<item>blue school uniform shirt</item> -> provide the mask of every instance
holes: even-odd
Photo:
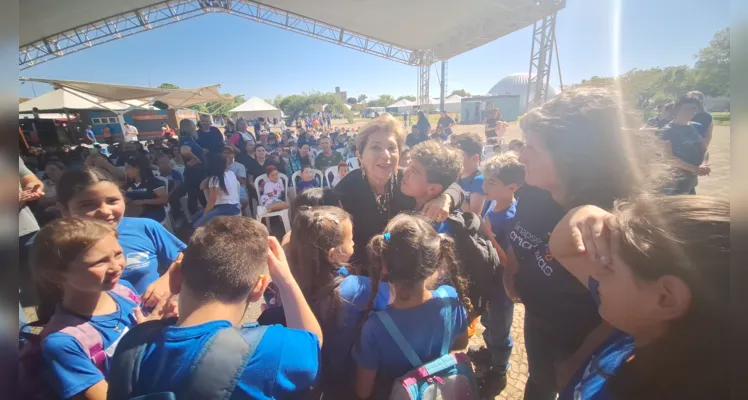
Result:
[[[89,323],[102,335],[103,344],[107,357],[103,365],[104,374],[100,371],[87,355],[86,351],[74,337],[64,333],[58,332],[48,335],[45,339],[42,346],[42,355],[51,386],[61,398],[69,398],[87,389],[108,377],[111,358],[120,339],[135,322],[133,310],[136,305],[129,300],[112,292],[108,292],[115,301],[118,309],[114,313],[90,317]],[[120,284],[135,290],[128,282],[120,280]]]
[[[490,202],[488,209],[484,215],[484,218],[487,218],[491,224],[491,229],[495,239],[506,253],[509,248],[509,232],[512,230],[516,212],[517,204],[516,198],[514,201],[507,209],[499,211],[493,211],[495,201]]]
[[[573,387],[573,396],[565,396],[560,398],[592,400],[614,400],[613,396],[606,390],[605,385],[609,377],[613,376],[618,368],[625,363],[633,354],[635,344],[633,337],[619,331],[611,335],[599,352],[595,353],[583,371],[581,378]]]
[[[159,266],[168,267],[186,247],[184,243],[169,232],[157,222],[151,219],[123,217],[117,228],[119,243],[123,249],[126,265],[122,275],[122,279],[132,284],[138,294],[142,294],[150,284],[159,278]]]
[[[433,297],[420,306],[407,309],[397,309],[389,306],[383,311],[390,316],[406,340],[424,363],[439,358],[444,335],[444,320],[446,313],[441,300],[433,290]],[[417,367],[411,364],[378,318],[371,314],[364,325],[361,334],[360,345],[353,348],[353,357],[360,368],[378,371],[378,380],[388,387],[398,377]],[[460,301],[454,288],[446,285],[436,289],[446,293],[443,297],[447,299],[452,310],[452,320],[449,325],[450,346],[457,337],[465,332],[469,323],[466,312]]]
[[[474,174],[466,178],[461,179],[457,180],[460,186],[466,194],[465,201],[469,204],[471,194],[476,193],[480,195],[484,195],[483,187],[484,179],[483,171],[479,168]]]
[[[303,181],[303,180],[297,184],[296,185],[296,189],[297,195],[301,194],[302,193],[308,189],[313,188],[320,187],[319,184],[316,179],[314,179],[310,181]]]
[[[242,374],[230,399],[282,399],[300,395],[314,385],[319,374],[320,354],[320,345],[317,336],[307,331],[286,328],[279,325],[270,325],[267,329]],[[178,390],[187,377],[201,350],[213,335],[220,330],[231,327],[231,322],[224,320],[219,320],[188,327],[169,326],[157,336],[146,346],[141,364],[137,391],[149,393]],[[255,329],[253,324],[240,329]],[[158,365],[166,365],[162,370]]]

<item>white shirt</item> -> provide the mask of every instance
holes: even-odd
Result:
[[[262,205],[267,205],[272,203],[276,201],[280,201],[282,197],[285,187],[283,182],[279,177],[278,182],[273,182],[270,180],[265,181],[265,184],[263,190],[263,194],[261,200]]]
[[[233,172],[237,178],[242,178],[246,179],[247,177],[246,169],[244,165],[235,161],[232,164],[228,165],[228,167],[229,171]]]
[[[132,125],[126,126],[125,127],[124,137],[126,142],[135,141],[139,140],[138,139],[138,130],[135,126]]]
[[[240,204],[239,190],[240,184],[233,172],[229,170],[224,173],[224,180],[228,193],[224,192],[220,187],[219,179],[215,177],[210,178],[208,184],[208,188],[218,188],[218,194],[215,205],[226,204]]]

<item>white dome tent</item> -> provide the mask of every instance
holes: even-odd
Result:
[[[282,118],[283,116],[281,110],[271,105],[258,97],[251,97],[245,102],[228,112],[231,113],[235,113],[239,117],[243,117],[246,119],[253,119],[261,117],[273,117]]]
[[[528,82],[529,82],[529,73],[514,73],[503,78],[488,91],[490,95],[520,95],[520,106],[524,112],[526,102]],[[556,89],[549,85],[548,89],[548,93],[545,100],[549,100],[557,94]],[[534,87],[530,89],[530,98],[533,99],[535,95]],[[533,107],[533,103],[531,99],[529,107]]]

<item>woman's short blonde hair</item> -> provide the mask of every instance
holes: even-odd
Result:
[[[195,124],[192,120],[188,119],[184,119],[180,121],[179,126],[180,135],[192,136],[194,139],[197,135],[197,129]]]
[[[402,122],[397,120],[390,113],[384,113],[378,117],[374,118],[362,128],[355,137],[357,150],[362,153],[372,135],[379,132],[386,132],[394,136],[398,146],[398,150],[401,151],[405,148],[405,133],[402,126]]]

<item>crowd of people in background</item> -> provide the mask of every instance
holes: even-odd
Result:
[[[699,176],[709,174],[707,151],[714,127],[699,92],[693,92],[662,108],[645,126],[611,89],[576,87],[529,111],[519,121],[524,140],[503,141],[506,124],[497,108],[488,109],[484,132],[454,133],[455,120],[443,112],[434,130],[424,112],[407,133],[402,121],[384,113],[357,130],[334,128],[325,114],[288,121],[254,121],[225,119],[222,132],[207,115],[181,121],[176,131],[164,125],[162,138],[142,144],[136,128],[127,126],[125,142],[70,149],[35,149],[19,161],[19,239],[23,269],[22,297],[36,308],[37,321],[21,327],[21,399],[45,393],[58,398],[125,399],[158,394],[172,398],[239,398],[382,399],[440,390],[445,399],[496,397],[506,387],[513,342],[514,304],[524,304],[524,338],[529,370],[524,399],[688,399],[725,398],[728,375],[726,363],[730,206],[727,200],[694,195]],[[291,230],[280,236],[253,218],[257,206],[269,211],[288,210]],[[264,309],[257,322],[244,324],[247,307],[259,301]],[[466,348],[480,321],[486,346]],[[285,180],[298,174],[292,198]],[[334,180],[316,175],[333,169]],[[185,230],[185,241],[174,233]]]

